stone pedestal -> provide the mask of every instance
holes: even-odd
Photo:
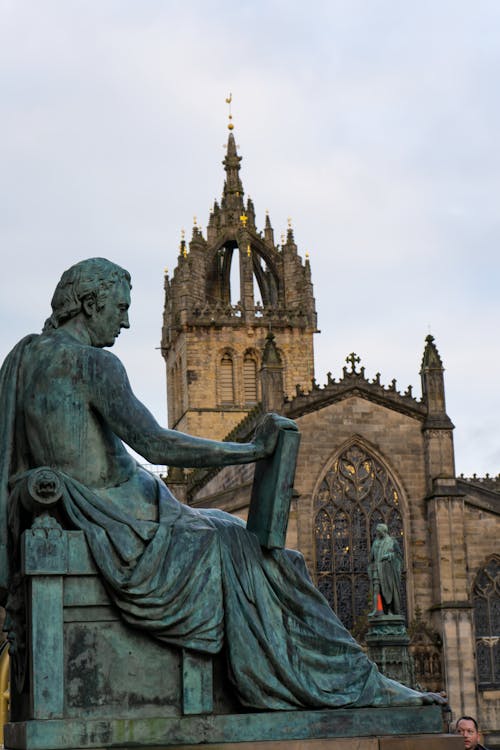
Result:
[[[128,719],[122,718],[38,720],[10,723],[5,726],[5,749],[12,750],[123,750],[128,747],[137,750],[195,750],[201,747],[205,750],[337,750],[447,750],[463,750],[463,739],[459,736],[443,735],[441,709],[436,704],[428,706],[338,709],[307,711],[281,711],[224,715],[158,716],[147,719]]]
[[[369,656],[377,665],[382,673],[386,676],[415,689],[415,680],[413,660],[409,652],[409,637],[406,629],[404,617],[400,615],[382,613],[369,616],[369,628],[366,638]]]
[[[28,617],[26,634],[28,670],[24,680],[11,681],[10,721],[4,728],[5,750],[171,750],[203,745],[216,750],[248,750],[257,743],[260,750],[308,750],[330,749],[364,750],[460,750],[451,737],[439,745],[444,724],[440,705],[276,711],[249,711],[235,704],[234,691],[228,683],[223,653],[212,656],[199,654],[155,641],[122,622],[101,581],[82,532],[62,530],[53,519],[40,518],[35,526],[22,534],[22,572],[26,584]]]

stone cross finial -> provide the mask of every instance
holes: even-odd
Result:
[[[357,374],[356,365],[360,363],[360,357],[358,356],[353,352],[352,352],[346,357],[345,361],[349,364],[351,365],[351,374]]]

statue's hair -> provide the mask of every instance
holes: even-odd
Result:
[[[82,302],[90,298],[95,300],[96,308],[101,309],[111,288],[119,281],[124,280],[131,286],[131,278],[129,272],[117,265],[103,258],[90,258],[77,263],[64,272],[55,290],[51,303],[53,312],[44,325],[44,332],[58,327],[78,314],[82,309]]]
[[[388,532],[388,528],[387,524],[383,523],[378,523],[376,528],[382,528],[384,529],[387,534]]]

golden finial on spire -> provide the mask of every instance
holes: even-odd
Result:
[[[288,229],[291,229],[292,221],[291,217],[288,217],[287,221]]]
[[[184,244],[182,253],[184,258],[187,258],[188,254],[188,251],[186,246]]]
[[[243,214],[239,217],[241,224],[242,224],[244,228],[246,228],[246,224],[248,220],[248,217],[244,214]]]
[[[181,241],[184,241],[185,239],[185,231],[182,227],[181,232]]]
[[[284,244],[285,244],[285,235],[283,232],[281,235],[281,243]]]
[[[168,276],[168,267],[165,267],[164,271],[164,275],[167,276]]]
[[[247,245],[247,257],[251,258],[251,247],[249,243]]]
[[[195,215],[193,218],[193,226],[196,227],[197,227],[197,218]]]
[[[229,122],[227,127],[231,132],[234,128],[232,121],[231,105],[232,99],[232,93],[230,93],[226,100],[225,100],[228,105],[228,116]]]
[[[310,258],[309,252],[306,251],[305,256],[306,261],[309,261],[309,256]]]

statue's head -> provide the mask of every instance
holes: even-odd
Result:
[[[110,292],[116,285],[125,283],[131,290],[131,278],[129,273],[119,266],[103,258],[90,258],[74,265],[64,272],[55,290],[51,303],[53,313],[45,322],[44,331],[55,329],[76,316],[91,302],[97,311],[102,309]]]
[[[384,523],[378,523],[376,527],[376,535],[380,538],[385,536],[388,535],[388,526]]]

